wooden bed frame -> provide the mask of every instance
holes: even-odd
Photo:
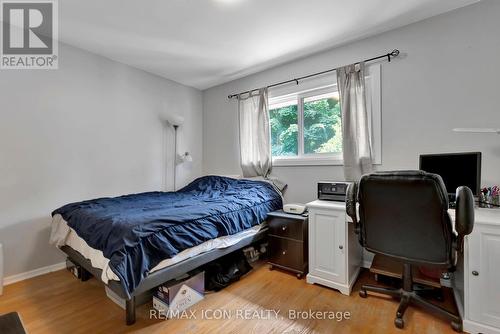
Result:
[[[233,245],[225,248],[219,248],[208,251],[184,260],[180,262],[154,272],[147,276],[131,294],[131,298],[127,299],[126,294],[120,282],[116,281],[110,281],[105,285],[120,297],[126,300],[126,324],[131,325],[135,323],[136,319],[136,305],[135,300],[136,296],[140,295],[164,283],[174,279],[223,256],[248,246],[254,243],[265,240],[268,234],[268,226],[264,227],[256,234],[245,238]],[[102,270],[92,266],[91,261],[86,258],[69,246],[62,246],[60,249],[66,253],[71,261],[79,265],[90,273],[97,279],[102,282],[101,278]]]

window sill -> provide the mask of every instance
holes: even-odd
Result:
[[[299,166],[343,166],[343,160],[335,158],[274,158],[272,162],[273,167],[278,167]]]

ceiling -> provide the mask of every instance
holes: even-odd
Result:
[[[199,89],[204,89],[248,75],[276,65],[348,42],[395,28],[473,3],[479,0],[266,0],[105,0],[59,0],[60,38],[63,42]]]

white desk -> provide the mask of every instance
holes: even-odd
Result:
[[[475,212],[475,223],[472,233],[465,238],[463,268],[457,268],[456,279],[456,289],[463,294],[464,308],[464,331],[471,333],[500,333],[500,209],[491,209],[477,208]],[[454,219],[454,212],[449,213]],[[463,290],[460,285],[463,282]]]
[[[464,331],[471,333],[489,333],[500,334],[500,209],[490,209],[476,208],[475,213],[475,222],[473,232],[465,238],[463,261],[458,263],[453,284],[458,307],[463,319]],[[349,295],[362,265],[369,268],[372,259],[369,252],[363,253],[353,229],[353,225],[347,217],[345,210],[345,203],[317,200],[307,204],[309,211],[309,272],[306,282],[319,284],[337,289],[344,294]],[[454,221],[455,214],[454,210],[450,210],[450,215]]]

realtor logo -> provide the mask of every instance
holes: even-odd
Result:
[[[0,69],[58,69],[58,39],[57,4],[56,0],[40,0],[24,1],[2,0],[0,2],[2,23],[1,44],[1,56]]]

